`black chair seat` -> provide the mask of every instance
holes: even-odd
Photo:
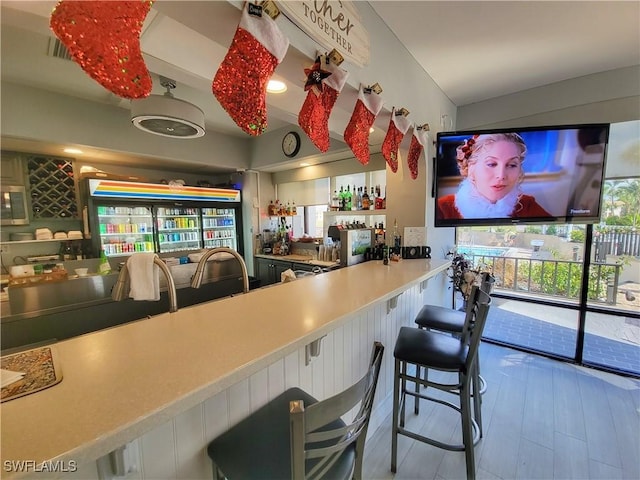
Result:
[[[443,370],[464,371],[469,347],[456,338],[436,332],[408,327],[402,327],[397,338],[394,351],[394,357],[399,360],[419,365]]]
[[[466,314],[464,311],[460,311],[445,307],[430,305],[426,305],[421,308],[415,319],[415,323],[421,328],[426,329],[431,329],[454,333],[462,333]]]
[[[291,478],[290,401],[303,400],[305,407],[318,402],[315,398],[298,388],[291,388],[262,407],[225,433],[213,440],[209,445],[207,450],[210,458],[215,462],[226,477],[232,480],[259,479],[278,480]],[[353,469],[356,447],[354,443],[343,452],[340,458],[332,467],[326,478],[345,479],[349,477]],[[344,422],[337,420],[318,430],[332,429],[345,426]],[[306,468],[311,468],[319,459],[309,459]]]

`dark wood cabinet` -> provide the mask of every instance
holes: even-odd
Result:
[[[265,258],[255,258],[255,269],[257,278],[261,281],[261,286],[263,286],[281,282],[281,273],[289,269],[295,270],[296,268],[293,262],[269,259]]]

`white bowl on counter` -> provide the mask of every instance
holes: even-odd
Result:
[[[79,277],[83,277],[87,275],[88,273],[88,268],[76,268],[74,271]]]

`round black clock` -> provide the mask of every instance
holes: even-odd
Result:
[[[282,141],[282,149],[284,154],[288,157],[293,157],[297,155],[300,149],[301,141],[300,136],[296,131],[292,131],[287,133],[284,137]]]

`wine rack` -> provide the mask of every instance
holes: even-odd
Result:
[[[77,218],[78,213],[76,199],[73,166],[70,160],[43,156],[28,156],[27,161],[33,219],[70,218]]]

